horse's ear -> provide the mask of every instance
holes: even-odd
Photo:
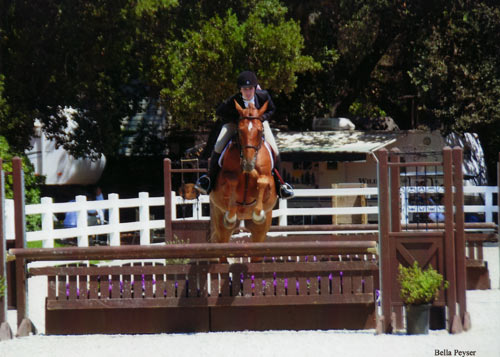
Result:
[[[236,109],[241,117],[242,115],[243,117],[243,109],[236,100],[234,100]]]
[[[262,115],[266,112],[268,105],[268,101],[266,101],[258,111],[258,117],[262,117]]]

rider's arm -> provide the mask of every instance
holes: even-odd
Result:
[[[216,116],[220,117],[225,122],[233,122],[238,120],[239,116],[239,115],[235,107],[234,100],[236,96],[231,96],[231,97],[225,100],[217,107],[216,112]]]
[[[269,93],[265,90],[260,90],[255,94],[259,96],[259,102],[264,105],[265,101],[268,101],[268,105],[266,111],[262,116],[262,119],[265,120],[269,121],[276,109],[276,108],[273,102]]]

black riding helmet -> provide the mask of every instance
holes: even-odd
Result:
[[[239,88],[246,87],[256,87],[258,83],[257,78],[254,72],[248,71],[244,71],[239,74],[239,75],[237,79],[237,84]]]

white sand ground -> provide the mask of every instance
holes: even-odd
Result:
[[[431,331],[429,335],[421,336],[407,336],[402,333],[390,335],[375,335],[374,330],[280,331],[177,334],[129,335],[47,336],[43,334],[44,319],[43,302],[46,292],[46,284],[42,278],[32,278],[29,287],[29,316],[39,331],[37,335],[0,342],[0,357],[23,356],[67,357],[72,356],[157,356],[416,356],[467,356],[500,357],[500,301],[499,278],[499,252],[498,245],[486,249],[485,258],[489,263],[492,291],[467,291],[467,302],[472,322],[472,330],[456,335],[450,335],[445,330]],[[11,327],[16,327],[16,318],[15,311],[9,311],[8,321]]]

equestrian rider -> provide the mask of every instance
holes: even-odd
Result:
[[[222,118],[224,123],[219,134],[211,156],[208,175],[201,176],[196,183],[195,188],[203,194],[208,194],[214,186],[220,167],[218,162],[222,152],[229,141],[237,132],[237,125],[239,118],[239,114],[235,108],[234,99],[243,107],[246,108],[251,103],[258,109],[267,101],[268,103],[267,110],[262,116],[265,140],[271,147],[274,152],[275,158],[275,169],[280,173],[280,163],[279,152],[268,121],[275,111],[275,106],[269,93],[264,90],[260,90],[256,75],[250,71],[244,71],[238,76],[237,81],[239,92],[224,101],[216,110],[216,115]],[[278,193],[281,198],[288,199],[294,197],[294,192],[292,186],[285,182],[277,175],[273,171],[273,175],[275,179],[276,187],[279,187]]]

